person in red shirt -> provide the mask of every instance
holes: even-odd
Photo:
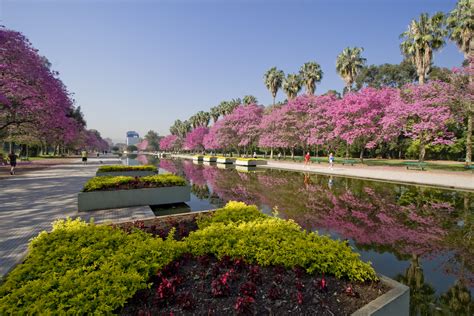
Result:
[[[305,159],[305,163],[303,164],[307,165],[309,163],[310,159],[310,154],[311,153],[307,152],[304,158]]]

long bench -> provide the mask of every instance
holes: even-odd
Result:
[[[349,159],[345,159],[342,161],[342,165],[349,164],[352,166],[355,164],[360,163],[360,161],[359,160]]]
[[[404,166],[405,165],[407,170],[411,168],[412,169],[416,169],[425,170],[427,163],[423,162],[413,161],[407,161],[409,162],[404,162]]]
[[[470,164],[472,165],[465,165],[465,169],[470,170],[474,173],[474,165]]]

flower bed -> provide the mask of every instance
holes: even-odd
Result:
[[[203,159],[204,162],[215,162],[217,161],[217,157],[215,156],[204,156]]]
[[[235,162],[236,165],[247,166],[267,165],[267,161],[262,159],[246,158],[237,158]]]
[[[217,163],[224,164],[231,164],[235,162],[236,160],[236,158],[228,157],[223,157],[219,156],[218,158],[217,156]]]
[[[57,221],[51,233],[43,232],[31,242],[28,259],[12,271],[0,286],[0,314],[33,314],[41,312],[84,314],[90,313],[155,314],[178,314],[187,313],[217,315],[233,313],[242,314],[286,314],[290,313],[305,314],[349,314],[389,289],[379,282],[370,264],[362,262],[346,243],[303,231],[296,223],[264,215],[254,206],[247,206],[242,203],[232,202],[213,214],[180,216],[110,226],[87,224],[78,220]]]
[[[204,155],[196,155],[194,156],[193,157],[193,161],[203,161]]]
[[[91,179],[84,185],[83,192],[102,191],[127,190],[135,189],[164,187],[181,186],[185,186],[186,182],[184,178],[171,174],[163,174],[161,175],[156,175],[143,177],[139,178],[127,176],[107,177],[95,177]]]
[[[87,211],[135,206],[156,205],[186,202],[190,200],[190,187],[186,185],[186,181],[182,178],[171,174],[164,174],[160,175],[148,176],[137,178],[124,176],[112,177],[96,177],[91,179],[85,184],[83,192],[78,194],[78,211]]]
[[[112,165],[110,166],[102,166],[96,171],[96,176],[124,176],[139,177],[153,175],[159,172],[158,171],[157,167],[151,165],[139,166]]]

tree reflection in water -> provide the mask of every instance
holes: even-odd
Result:
[[[464,314],[468,315],[472,310],[472,302],[471,293],[473,285],[474,244],[472,240],[474,200],[473,194],[439,189],[345,178],[276,170],[257,173],[240,173],[235,170],[218,169],[214,166],[195,165],[190,161],[161,159],[159,167],[184,176],[193,184],[193,193],[198,198],[207,201],[218,208],[230,200],[238,200],[268,209],[278,208],[280,216],[293,219],[306,229],[328,231],[343,238],[352,240],[359,251],[378,253],[390,253],[400,260],[389,263],[395,268],[391,275],[411,287],[411,315],[446,314],[450,311],[458,315]],[[425,281],[422,264],[426,260],[439,260],[445,274],[457,280],[451,288],[438,289]],[[409,263],[408,269],[403,262]],[[441,277],[438,271],[436,277]],[[430,273],[431,278],[436,273]]]

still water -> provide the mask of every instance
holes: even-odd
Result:
[[[471,315],[474,311],[473,293],[474,287],[474,242],[473,238],[474,216],[474,194],[467,192],[328,176],[307,173],[265,169],[249,170],[237,170],[232,166],[196,164],[189,160],[171,159],[158,159],[146,156],[137,156],[137,162],[143,164],[153,164],[160,167],[160,172],[168,172],[184,176],[192,185],[192,196],[186,207],[188,211],[206,210],[223,206],[227,201],[236,200],[258,205],[266,214],[276,210],[281,218],[292,219],[308,230],[316,230],[321,234],[327,234],[337,239],[348,240],[364,261],[371,261],[376,271],[395,279],[409,286],[411,290],[411,315]]]

